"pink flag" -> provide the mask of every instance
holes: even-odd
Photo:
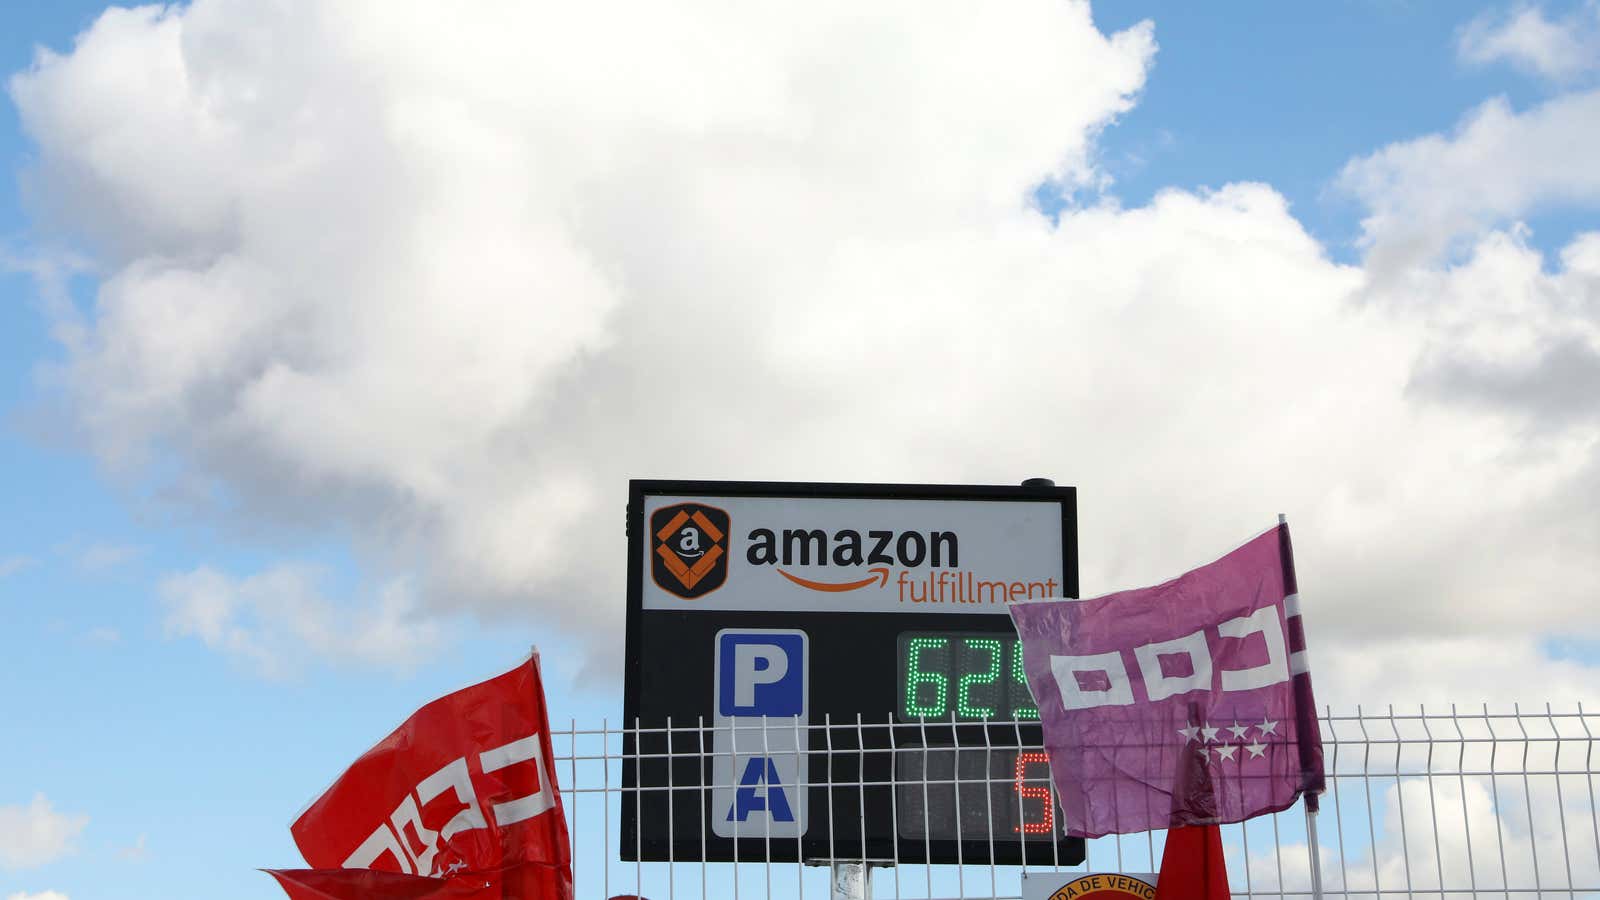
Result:
[[[1157,586],[1088,599],[1017,604],[1010,611],[1024,650],[1024,668],[1040,713],[1046,749],[1070,836],[1090,837],[1184,826],[1235,822],[1290,807],[1303,792],[1311,805],[1324,786],[1322,750],[1310,684],[1287,526],[1281,524],[1213,563]]]

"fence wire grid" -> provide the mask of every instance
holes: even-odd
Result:
[[[1546,707],[1540,710],[1475,708],[1327,711],[1320,717],[1328,785],[1317,821],[1324,896],[1364,900],[1401,896],[1443,900],[1475,898],[1600,900],[1600,798],[1596,792],[1600,713]],[[706,862],[696,859],[624,861],[622,805],[640,803],[639,792],[668,791],[673,802],[706,805],[711,786],[623,788],[625,746],[668,730],[627,728],[604,721],[596,728],[571,723],[550,733],[573,847],[575,896],[583,900],[633,894],[652,900],[687,898],[827,898],[833,895],[828,858],[796,862]],[[1166,836],[1158,831],[1089,840],[1082,864],[1065,865],[1052,842],[1025,852],[1022,865],[936,864],[893,858],[874,861],[867,896],[913,900],[1020,897],[1021,873],[1157,872]],[[1299,803],[1293,809],[1222,828],[1230,885],[1234,897],[1310,897],[1311,871],[1304,811]],[[1021,789],[1025,783],[981,765],[982,772],[966,773],[957,761],[947,772],[925,763],[920,779],[811,781],[829,802],[859,804],[866,789],[921,791],[925,798],[944,792],[959,804],[970,788],[988,794],[994,784]],[[885,723],[816,723],[798,726],[786,721],[771,728],[822,733],[822,746],[834,747],[835,735],[851,735],[855,747],[867,746],[862,734]],[[695,723],[670,729],[695,734],[694,751],[672,753],[674,763],[688,756],[710,771],[710,724]],[[989,821],[990,839],[1020,823]],[[987,727],[1034,726],[1038,723],[988,722]],[[769,845],[789,841],[793,857],[796,838],[767,837]]]

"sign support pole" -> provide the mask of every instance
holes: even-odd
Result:
[[[867,862],[862,861],[851,861],[849,862],[832,862],[831,867],[831,900],[872,900],[870,872]]]

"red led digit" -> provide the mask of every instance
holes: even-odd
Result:
[[[1048,755],[1043,752],[1027,752],[1018,754],[1015,761],[1014,776],[1015,790],[1018,798],[1019,818],[1022,822],[1012,831],[1027,834],[1050,834],[1053,830],[1053,807],[1050,789],[1048,785],[1048,768],[1046,770],[1046,784],[1041,786],[1026,786],[1026,769],[1029,764],[1043,763],[1048,767]],[[1026,808],[1023,801],[1029,798],[1035,798],[1042,801],[1043,818],[1041,822],[1030,823],[1026,822]]]

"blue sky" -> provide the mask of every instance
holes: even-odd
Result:
[[[1493,96],[1503,96],[1520,109],[1536,104],[1550,95],[1550,87],[1503,67],[1463,65],[1457,51],[1457,33],[1478,16],[1510,10],[1506,5],[1358,1],[1304,9],[1260,1],[1234,5],[1224,15],[1192,4],[1118,4],[1096,8],[1096,21],[1107,29],[1120,29],[1147,17],[1155,20],[1161,48],[1153,74],[1139,104],[1105,135],[1107,167],[1117,179],[1116,193],[1125,203],[1140,204],[1165,187],[1218,187],[1232,181],[1265,181],[1289,198],[1297,218],[1340,260],[1358,259],[1359,206],[1331,189],[1331,181],[1347,161],[1393,142],[1451,129],[1464,113]],[[1539,246],[1556,248],[1592,218],[1547,212],[1531,220]],[[1580,4],[1543,4],[1555,16]]]
[[[10,859],[0,850],[0,896],[58,891],[70,898],[276,897],[278,889],[252,869],[296,862],[286,826],[297,810],[363,749],[423,701],[509,667],[532,642],[546,649],[553,716],[591,722],[620,714],[620,687],[606,673],[615,672],[614,653],[596,633],[615,635],[617,618],[588,618],[581,603],[558,598],[622,557],[584,556],[594,534],[617,540],[627,477],[771,477],[876,480],[1009,481],[1015,475],[1052,474],[1084,491],[1085,590],[1153,581],[1250,531],[1278,498],[1310,524],[1296,540],[1315,549],[1310,568],[1330,573],[1328,593],[1449,597],[1449,603],[1490,609],[1472,625],[1429,618],[1424,601],[1420,641],[1462,641],[1467,648],[1503,629],[1506,593],[1466,572],[1459,580],[1415,574],[1428,568],[1456,570],[1456,561],[1482,555],[1459,541],[1451,521],[1550,521],[1563,513],[1562,484],[1591,491],[1594,458],[1592,419],[1561,419],[1556,426],[1498,407],[1471,421],[1471,396],[1452,406],[1479,380],[1433,378],[1461,368],[1428,368],[1473,344],[1476,325],[1502,300],[1439,305],[1426,315],[1397,314],[1386,326],[1352,333],[1362,340],[1348,352],[1405,370],[1387,388],[1353,389],[1347,396],[1308,390],[1308,413],[1322,425],[1286,422],[1246,443],[1268,444],[1300,427],[1333,455],[1386,457],[1349,435],[1399,426],[1418,429],[1396,445],[1461,448],[1460,434],[1483,442],[1484,457],[1457,461],[1468,477],[1503,485],[1533,483],[1526,494],[1430,494],[1429,482],[1415,481],[1415,492],[1385,483],[1378,471],[1404,474],[1406,463],[1374,463],[1370,470],[1315,470],[1321,457],[1306,457],[1306,475],[1246,486],[1257,466],[1209,444],[1203,435],[1218,418],[1153,406],[1170,426],[1137,433],[1145,446],[1191,447],[1204,478],[1167,457],[1138,457],[1143,476],[1096,477],[1104,469],[1077,433],[1038,431],[1039,438],[1008,437],[1005,454],[987,455],[981,440],[952,437],[957,429],[889,419],[887,435],[845,454],[817,435],[865,433],[861,421],[835,416],[855,400],[863,364],[844,341],[837,358],[807,356],[805,327],[785,319],[787,286],[807,277],[753,242],[741,243],[740,219],[756,204],[685,200],[721,189],[713,180],[728,171],[741,171],[740,143],[731,152],[687,138],[652,158],[678,160],[704,152],[703,169],[688,164],[677,187],[621,150],[572,163],[581,156],[541,132],[612,135],[616,147],[651,139],[614,123],[632,121],[601,78],[581,85],[601,99],[564,104],[558,90],[530,102],[541,115],[527,146],[495,143],[493,121],[518,111],[518,80],[464,65],[437,80],[441,99],[419,89],[414,97],[390,98],[394,108],[438,114],[461,144],[442,138],[415,157],[374,153],[372,193],[358,195],[350,208],[405,192],[385,188],[378,175],[388,166],[439,178],[434,162],[459,178],[459,194],[420,191],[403,201],[403,216],[449,221],[460,195],[494,197],[494,188],[472,182],[474,166],[486,170],[523,158],[532,172],[571,170],[571,184],[560,192],[537,179],[514,189],[562,214],[534,219],[525,237],[571,228],[562,245],[584,247],[602,282],[633,286],[616,301],[565,300],[588,296],[590,277],[552,250],[554,299],[531,324],[557,344],[576,334],[559,365],[548,371],[541,357],[519,368],[540,389],[515,402],[540,410],[537,424],[512,417],[441,453],[465,468],[493,470],[523,452],[539,460],[526,475],[539,485],[538,499],[584,549],[565,553],[591,568],[564,569],[563,553],[547,558],[530,537],[528,558],[418,548],[490,541],[501,533],[450,524],[471,516],[453,505],[452,492],[494,494],[492,480],[456,480],[435,456],[362,457],[345,469],[318,471],[317,456],[266,455],[258,462],[217,459],[234,445],[213,443],[203,412],[185,410],[183,425],[169,428],[158,415],[133,429],[144,461],[120,466],[114,462],[118,437],[95,425],[113,408],[96,405],[116,384],[96,381],[122,370],[96,368],[93,352],[75,355],[56,338],[65,319],[28,267],[42,262],[85,261],[67,283],[72,303],[101,338],[116,334],[101,320],[103,279],[136,270],[141,260],[182,258],[211,239],[188,225],[169,227],[156,214],[121,220],[107,199],[113,239],[93,234],[95,191],[136,190],[70,155],[92,143],[103,121],[87,117],[83,132],[25,134],[14,98],[0,112],[0,149],[8,177],[0,179],[0,694],[7,713],[0,729],[0,809],[27,807],[38,795],[77,825],[67,847],[52,849],[49,859]],[[1258,182],[1287,201],[1288,220],[1241,199],[1239,221],[1217,226],[1193,223],[1139,232],[1137,223],[1081,220],[1088,231],[1128,235],[1118,240],[1175,240],[1172,253],[1186,259],[1184,230],[1216,228],[1238,240],[1277,246],[1263,228],[1285,233],[1297,222],[1315,240],[1310,250],[1262,267],[1273,279],[1315,270],[1302,287],[1283,282],[1284,298],[1327,298],[1330,322],[1341,309],[1383,309],[1382,285],[1356,298],[1356,274],[1372,245],[1389,246],[1385,232],[1364,239],[1361,221],[1375,209],[1372,199],[1339,186],[1339,173],[1352,161],[1431,134],[1449,135],[1481,103],[1504,96],[1513,110],[1526,111],[1554,98],[1577,97],[1593,86],[1593,70],[1561,78],[1534,77],[1505,62],[1471,63],[1463,58],[1462,31],[1477,19],[1499,23],[1514,10],[1505,4],[1354,1],[1340,4],[1234,3],[1224,15],[1191,2],[1096,4],[1094,24],[1106,36],[1151,20],[1157,49],[1146,69],[1132,61],[1124,80],[1093,94],[1074,83],[1026,97],[1033,105],[1009,120],[1019,133],[1060,127],[1060,145],[1089,134],[1100,188],[1079,191],[1072,205],[1156,210],[1158,194],[1174,189],[1200,198],[1231,183]],[[417,612],[434,627],[425,652],[413,659],[285,650],[281,631],[268,649],[282,656],[282,669],[272,674],[221,644],[209,644],[175,612],[173,578],[202,569],[223,573],[244,597],[249,577],[288,565],[316,573],[313,592],[337,613],[370,611],[388,585],[417,586]],[[742,435],[771,431],[774,442],[719,458],[696,450],[691,440],[650,436],[660,454],[594,463],[598,445],[628,443],[628,398],[649,380],[621,364],[610,369],[583,369],[646,334],[661,334],[655,310],[696,322],[703,309],[760,306],[771,295],[770,318],[709,320],[710,339],[726,342],[727,368],[717,382],[742,382],[759,351],[779,368],[749,377],[774,413],[726,415],[706,436],[732,447]],[[825,248],[804,226],[813,210],[786,195],[787,184],[807,185],[809,168],[763,184],[777,214],[753,227],[806,258],[846,260],[861,249],[881,268],[866,296],[932,295],[942,278],[921,279],[907,246],[918,229],[896,223],[885,243]],[[1596,226],[1594,185],[1556,182],[1528,202],[1471,209],[1485,234],[1510,234],[1525,225],[1537,272],[1556,273],[1558,252]],[[15,2],[0,7],[0,68],[8,75],[29,70],[38,47],[67,55],[103,7],[79,2]],[[1564,630],[1551,624],[1566,608],[1551,600],[1550,620],[1531,612],[1519,634],[1530,661],[1566,675],[1588,673],[1598,628],[1591,612]],[[448,309],[472,292],[478,265],[499,280],[495,259],[447,264],[408,277],[412,285],[444,272],[451,286],[419,304]],[[1551,571],[1592,575],[1592,546],[1580,530],[1540,545]],[[1465,257],[1422,259],[1405,291],[1452,296]],[[329,69],[354,99],[373,89],[359,74],[363,65],[403,70],[404,52],[357,54]],[[1546,329],[1529,338],[1530,347],[1554,344],[1566,328],[1587,336],[1590,329],[1517,306],[1538,291],[1511,290],[1503,306]],[[725,282],[683,260],[682,234],[707,234],[729,264]],[[1163,549],[1150,549],[1127,517],[1112,508],[1212,522],[1208,526],[1165,526]],[[365,435],[419,421],[436,432],[437,410],[422,408],[413,418],[402,395],[395,418],[369,421],[359,402],[344,409]],[[1129,320],[1127,356],[1182,356],[1182,342]],[[1329,623],[1330,657],[1357,659],[1367,647],[1360,614]],[[711,132],[726,120],[744,122],[714,100],[659,121],[639,111],[664,133],[688,120]],[[1106,379],[1117,367],[1093,363],[1069,328],[1058,339],[1084,380]],[[240,71],[271,83],[275,61],[250,57],[247,37],[207,52],[238,55]],[[1094,421],[1117,416],[1076,393],[1053,399],[1065,420]],[[24,202],[22,177],[41,162],[66,160],[80,179],[36,179],[31,202]],[[1378,537],[1405,533],[1404,520],[1442,535],[1409,556]],[[1151,380],[1203,404],[1209,391],[1157,362]],[[47,91],[42,108],[93,108],[81,83]],[[974,373],[972,391],[1026,395],[1039,383],[1037,376],[987,383]],[[862,333],[880,324],[870,304],[828,310],[834,320],[854,323]],[[226,4],[210,6],[203,36],[230,34],[231,18],[250,19]],[[368,243],[365,219],[346,232],[330,226],[330,240],[392,254],[394,246]],[[1552,23],[1593,14],[1592,5],[1552,3],[1538,6]],[[921,411],[925,423],[972,399],[953,384],[940,402]],[[236,228],[275,247],[270,209]],[[860,222],[922,202],[886,194],[877,212],[850,212]],[[1181,489],[1188,499],[1137,495],[1140,478]],[[961,285],[964,249],[930,267]],[[825,284],[840,286],[841,297],[860,286],[857,271],[843,265]],[[994,319],[1014,331],[1053,321],[1052,313]],[[642,344],[635,358],[666,359],[683,346]],[[300,184],[312,196],[342,189],[334,166],[324,182]],[[1308,369],[1342,356],[1325,348],[1304,353]],[[934,220],[951,197],[930,187],[926,199]],[[1239,322],[1262,322],[1271,300],[1237,314]],[[317,21],[324,37],[361,20]],[[1343,368],[1306,383],[1337,384],[1353,376]],[[218,502],[194,502],[187,491],[204,484]],[[952,362],[953,370],[988,371],[983,359]],[[1414,338],[1441,321],[1452,338]],[[782,329],[752,336],[737,329],[786,322]],[[350,345],[384,329],[351,327]],[[301,148],[317,146],[315,125],[304,125]],[[1135,295],[1164,304],[1159,282]],[[1413,696],[1436,697],[1439,685],[1417,683]],[[494,317],[492,304],[450,314]],[[827,146],[854,165],[850,142]],[[304,514],[281,516],[271,494]],[[240,626],[270,629],[270,612]],[[584,195],[585,186],[615,177],[615,185]],[[1399,404],[1364,421],[1357,410]],[[1370,543],[1350,521],[1373,522]],[[912,321],[905,311],[884,312],[889,323]],[[1089,112],[1064,112],[1081,93]],[[816,176],[825,189],[839,183],[833,171]],[[772,278],[738,282],[748,272],[773,272]],[[459,78],[466,100],[446,96]],[[344,433],[325,415],[332,442]],[[297,331],[262,341],[294,342]],[[483,218],[490,230],[513,220]],[[1133,315],[1140,306],[1131,300],[1119,315]],[[1339,265],[1315,268],[1318,254]],[[1284,330],[1322,327],[1291,321]],[[974,284],[990,271],[974,264]],[[1096,284],[1120,283],[1115,277],[1089,279]]]

